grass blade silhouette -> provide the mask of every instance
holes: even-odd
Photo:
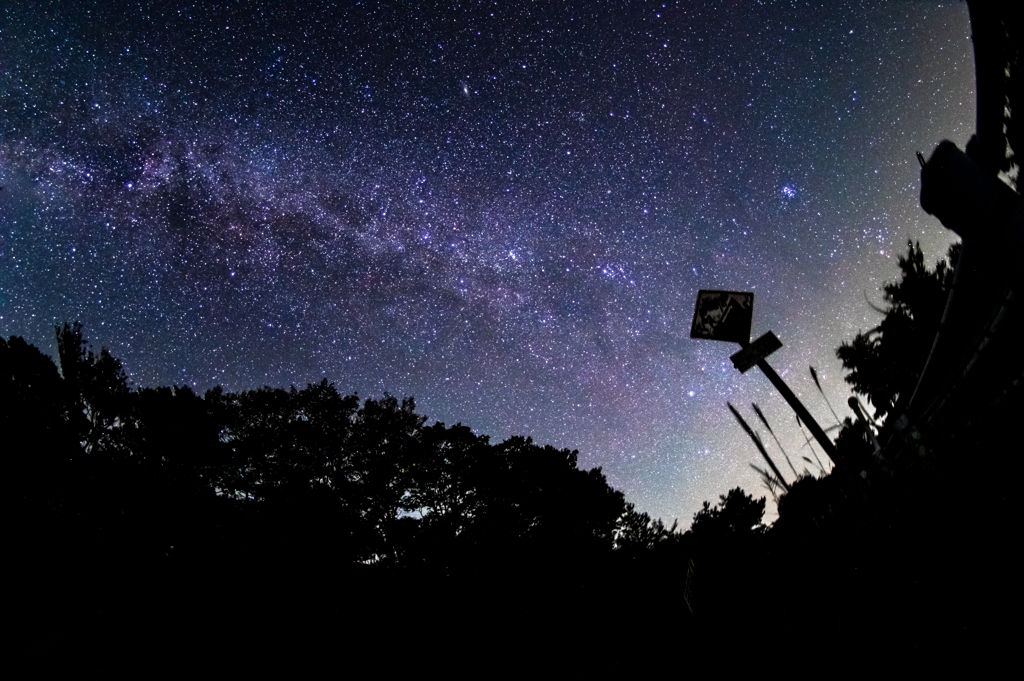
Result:
[[[804,429],[802,422],[798,414],[796,416],[796,420],[801,431],[805,438],[806,442],[805,446],[809,446],[820,470],[821,470],[824,475],[826,472],[815,450],[810,438]],[[807,460],[805,456],[805,460]]]
[[[749,464],[751,468],[758,472],[761,477],[762,481],[768,489],[777,504],[779,499],[779,494],[778,490],[783,486],[783,483],[769,472],[753,464]]]
[[[756,414],[765,426],[776,442],[783,454],[789,466],[793,472],[795,477],[799,477],[799,475],[796,471],[787,453],[782,446],[763,413],[761,411],[756,403],[752,403],[752,406]]]
[[[739,422],[742,427],[752,439],[760,452],[772,470],[788,492],[790,487],[785,482],[781,474],[768,454],[760,440],[731,403],[727,403],[727,405]]]
[[[836,421],[836,423],[841,425],[841,421],[831,405],[820,384],[815,368],[811,365],[809,368],[813,380],[819,391],[822,395],[829,409],[833,415]]]

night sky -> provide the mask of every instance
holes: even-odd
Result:
[[[464,2],[337,2],[343,9],[311,9],[298,2],[7,2],[0,13],[0,336],[19,335],[55,358],[53,325],[79,319],[95,349],[105,346],[123,362],[133,387],[188,384],[197,390],[303,386],[328,378],[344,394],[414,396],[420,413],[450,425],[460,421],[497,442],[515,434],[580,451],[580,467],[599,466],[638,509],[687,526],[701,504],[738,485],[760,497],[767,492],[748,465],[761,459],[725,406],[728,399],[754,422],[751,401],[760,404],[794,460],[809,454],[791,411],[756,369],[741,376],[728,359],[737,346],[688,338],[698,288],[754,291],[754,337],[771,328],[785,345],[769,360],[826,428],[835,422],[808,375],[813,363],[839,416],[850,415],[836,347],[878,323],[882,282],[898,277],[896,258],[916,239],[932,265],[955,237],[919,208],[918,149],[927,155],[945,137],[963,147],[974,128],[974,70],[967,6],[959,2]]]

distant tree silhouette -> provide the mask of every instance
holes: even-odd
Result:
[[[400,402],[392,396],[386,394],[382,400],[367,399],[354,417],[349,453],[351,462],[347,476],[349,495],[358,503],[363,521],[376,537],[375,546],[371,547],[371,558],[389,557],[393,560],[397,558],[397,544],[391,536],[402,511],[407,510],[410,504],[408,499],[414,462],[421,452],[421,433],[426,417],[416,414],[414,399],[408,398]]]
[[[31,515],[57,512],[61,503],[61,491],[68,475],[70,464],[78,447],[74,433],[68,426],[66,405],[67,399],[62,381],[52,360],[19,336],[6,340],[0,337],[0,401],[4,406],[0,411],[0,448],[4,453],[6,497],[14,506]]]
[[[488,502],[487,469],[492,463],[489,437],[476,435],[470,428],[460,424],[447,428],[439,422],[422,430],[421,449],[411,464],[407,493],[402,502],[402,512],[416,518],[418,531],[407,547],[405,559],[415,561],[450,561],[469,548],[466,534],[477,521]]]
[[[719,497],[719,503],[713,507],[706,501],[694,517],[691,529],[681,538],[688,546],[689,563],[686,589],[690,595],[688,603],[693,611],[720,623],[734,616],[752,585],[763,577],[754,568],[763,563],[762,553],[766,530],[763,524],[763,517],[766,501],[764,497],[756,500],[738,487]]]
[[[615,549],[620,553],[634,557],[645,554],[677,534],[678,522],[674,521],[670,527],[666,527],[661,519],[652,519],[647,512],[637,512],[633,503],[627,502],[616,524],[615,533]]]
[[[498,549],[522,554],[537,553],[551,559],[571,553],[583,555],[600,546],[611,549],[616,522],[625,507],[622,493],[611,489],[599,468],[581,472],[577,467],[578,452],[533,444],[532,438],[514,437],[494,447],[487,465],[481,468],[479,482],[485,498],[468,538],[486,552]],[[499,536],[504,546],[496,546],[495,541]]]
[[[881,419],[890,414],[900,396],[908,399],[919,378],[940,322],[960,252],[960,244],[950,246],[947,260],[940,260],[932,271],[926,267],[920,245],[908,243],[908,253],[897,260],[903,277],[898,282],[886,284],[883,289],[887,306],[881,323],[873,329],[858,334],[852,342],[842,344],[836,354],[849,374],[845,377],[856,393],[866,396],[874,409],[876,418]]]
[[[126,376],[120,361],[114,358],[104,346],[98,356],[86,349],[87,343],[82,335],[81,324],[76,323],[72,326],[55,327],[61,370],[70,399],[68,418],[73,427],[79,430],[83,448],[87,454],[110,456],[123,451],[122,430],[129,392]]]
[[[213,418],[206,402],[186,386],[182,387],[141,388],[129,394],[122,432],[122,440],[125,452],[125,464],[146,488],[145,494],[152,499],[160,498],[167,508],[214,495],[210,482],[215,477],[217,466],[223,460],[223,446],[219,439],[220,428]],[[191,512],[178,507],[177,512],[183,514]]]
[[[309,527],[330,516],[335,535],[362,561],[446,565],[454,561],[500,561],[499,556],[549,556],[610,549],[625,506],[622,494],[612,489],[599,469],[579,471],[576,452],[535,445],[530,438],[514,437],[496,446],[461,424],[448,428],[441,422],[428,427],[411,398],[401,401],[387,394],[380,400],[368,399],[360,406],[356,396],[340,397],[331,385],[324,382],[301,391],[266,388],[234,394],[217,389],[206,392],[205,406],[219,431],[219,448],[211,447],[205,474],[218,491],[275,525],[263,533],[293,543],[295,534],[280,524],[286,516]]]
[[[731,490],[725,495],[721,495],[719,503],[713,508],[706,500],[701,510],[696,513],[690,531],[694,536],[702,538],[716,538],[757,534],[765,531],[762,522],[766,501],[764,497],[756,500],[738,487]]]
[[[26,536],[49,536],[59,526],[70,544],[53,550],[74,552],[97,563],[142,560],[154,565],[258,566],[261,574],[292,573],[301,565],[369,567],[376,574],[408,569],[439,578],[461,575],[467,584],[515,583],[519,594],[562,589],[565,577],[585,569],[598,576],[618,557],[637,557],[681,534],[627,504],[622,493],[612,488],[600,468],[580,470],[577,451],[538,445],[529,437],[512,437],[497,445],[463,425],[427,424],[412,399],[343,397],[327,380],[298,389],[263,388],[232,393],[217,386],[201,397],[185,386],[129,388],[123,365],[106,350],[90,351],[79,323],[55,327],[60,367],[17,337],[0,343],[0,376],[6,405],[3,434],[7,451],[16,451],[11,484],[17,491]],[[43,515],[52,519],[49,531],[40,529]]]
[[[403,510],[420,515],[427,523],[442,522],[458,535],[479,513],[481,506],[481,476],[479,470],[488,456],[489,440],[488,436],[478,436],[469,428],[460,423],[447,429],[443,423],[438,422],[422,430],[422,454],[413,462],[412,475],[407,497],[403,503]]]

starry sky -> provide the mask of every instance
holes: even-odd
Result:
[[[133,387],[175,384],[233,390],[332,381],[342,394],[414,396],[420,413],[450,425],[460,421],[497,442],[515,434],[578,451],[581,468],[599,467],[639,510],[687,526],[701,504],[738,485],[760,497],[768,492],[748,465],[761,459],[726,407],[728,399],[755,424],[750,402],[760,404],[799,470],[810,453],[788,407],[757,369],[740,376],[728,359],[737,346],[688,338],[698,288],[754,291],[754,337],[770,329],[785,343],[769,360],[826,428],[835,422],[807,370],[813,364],[839,417],[850,415],[836,347],[877,323],[882,282],[898,277],[896,260],[913,238],[933,264],[955,237],[919,208],[918,149],[927,155],[945,137],[963,147],[974,128],[974,70],[967,6],[957,2],[373,2],[216,2],[9,2],[0,13],[0,336],[19,335],[54,357],[53,325],[80,319],[89,341],[121,358]]]

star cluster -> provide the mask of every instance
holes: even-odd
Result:
[[[462,422],[496,440],[519,434],[580,451],[581,466],[602,466],[611,483],[650,514],[687,523],[701,503],[737,485],[764,494],[749,464],[757,455],[723,404],[760,403],[794,458],[810,454],[789,411],[762,376],[737,374],[727,359],[735,348],[687,338],[696,292],[700,287],[755,291],[754,335],[772,328],[786,345],[770,361],[827,426],[832,420],[805,367],[817,365],[833,406],[848,396],[834,349],[878,320],[863,297],[876,301],[908,239],[919,240],[933,261],[953,238],[919,209],[916,150],[928,151],[944,137],[964,144],[974,123],[973,66],[966,7],[960,2],[742,3],[725,6],[686,2],[466,3],[347,2],[329,9],[280,2],[148,3],[7,3],[0,11],[0,186],[0,334],[21,335],[55,357],[52,325],[80,319],[93,345],[110,347],[137,386],[181,384],[235,390],[332,380],[343,393],[414,395],[420,412],[447,423]]]

